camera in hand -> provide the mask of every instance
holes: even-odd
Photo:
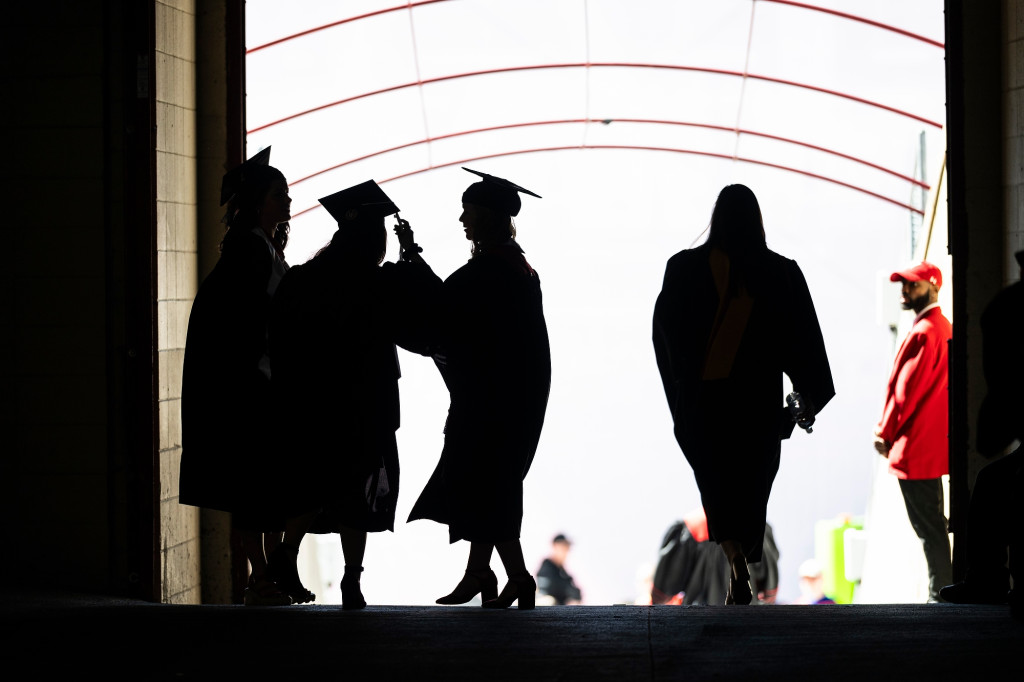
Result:
[[[786,401],[787,407],[794,422],[808,433],[812,433],[813,429],[811,428],[815,420],[813,408],[803,399],[800,393],[793,391],[786,396]]]

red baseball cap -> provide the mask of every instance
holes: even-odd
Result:
[[[942,276],[939,268],[933,264],[923,260],[922,262],[906,269],[892,273],[889,280],[893,282],[902,281],[908,281],[912,282],[921,281],[925,281],[929,282],[937,287],[941,287],[942,283]]]

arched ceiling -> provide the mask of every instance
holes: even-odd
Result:
[[[247,2],[248,142],[250,153],[273,144],[275,161],[292,180],[294,221],[319,208],[316,198],[371,176],[383,184],[433,170],[545,152],[543,164],[559,164],[558,152],[619,150],[687,156],[690,165],[723,160],[799,175],[870,197],[919,216],[925,213],[929,169],[916,149],[927,139],[932,163],[941,152],[944,115],[942,17],[936,2],[793,2],[786,0],[720,0],[716,2],[592,0],[442,0],[278,3],[265,0]]]

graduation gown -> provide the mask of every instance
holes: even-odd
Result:
[[[282,486],[279,495],[292,515],[323,509],[309,531],[316,533],[338,532],[342,526],[373,532],[393,529],[399,490],[399,461],[395,434],[400,425],[398,344],[420,351],[417,331],[423,328],[427,305],[442,282],[425,265],[409,263],[360,264],[336,257],[322,257],[292,268],[282,281],[273,302],[270,329],[274,402],[289,436],[280,461]]]
[[[200,287],[190,312],[183,366],[181,410],[182,446],[178,497],[181,503],[264,518],[267,531],[280,526],[279,510],[273,508],[274,477],[271,470],[273,423],[267,419],[271,411],[267,335],[269,305],[280,275],[288,268],[267,239],[255,231],[236,236]]]
[[[721,605],[725,603],[732,569],[725,555],[717,544],[709,540],[706,516],[702,510],[697,510],[670,526],[663,538],[652,582],[652,604],[676,603],[677,595],[682,594],[678,602],[684,605]],[[778,588],[778,564],[779,554],[770,524],[765,524],[761,561],[747,565],[758,603],[774,603]]]
[[[547,406],[551,371],[549,341],[543,311],[539,276],[527,263],[515,242],[475,256],[445,280],[441,293],[437,332],[439,349],[438,365],[450,393],[450,406],[445,428],[445,441],[440,461],[411,512],[409,520],[428,519],[449,525],[449,541],[497,542],[519,538],[523,511],[523,480],[529,470],[537,448]]]
[[[726,291],[722,309],[711,262],[712,250],[706,245],[677,253],[669,260],[653,317],[653,340],[657,362],[673,420],[676,439],[693,470],[707,515],[711,539],[739,541],[749,563],[761,559],[768,498],[779,466],[781,442],[794,428],[783,405],[783,373],[789,376],[796,391],[819,412],[834,395],[834,388],[820,328],[806,282],[797,263],[767,249],[751,258],[746,270],[746,297],[733,309],[734,295]]]
[[[570,601],[579,602],[582,598],[582,594],[573,577],[568,573],[564,567],[557,564],[549,558],[545,558],[538,569],[536,575],[538,593],[551,597],[557,605],[565,605]]]

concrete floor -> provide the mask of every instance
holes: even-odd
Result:
[[[1024,654],[1024,622],[1012,616],[1008,607],[937,605],[901,605],[704,607],[585,606],[496,611],[472,607],[373,606],[351,613],[332,606],[251,607],[162,605],[80,595],[16,595],[3,599],[2,621],[6,679],[54,679],[66,676],[132,680],[267,679],[283,680],[354,679],[415,680],[806,680],[925,680],[1022,679],[1003,670],[1019,670]]]

